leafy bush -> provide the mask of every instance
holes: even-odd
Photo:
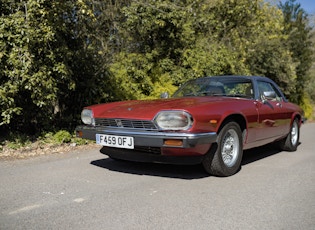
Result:
[[[73,144],[74,143],[77,145],[85,145],[89,143],[92,143],[93,141],[81,138],[74,138],[73,140]]]
[[[310,98],[306,95],[304,95],[303,99],[302,97],[302,102],[300,106],[303,109],[305,117],[308,119],[312,120],[313,116],[313,106],[312,106]]]
[[[72,136],[69,132],[64,130],[61,130],[59,131],[53,135],[53,138],[56,143],[67,143],[71,142]]]
[[[32,138],[24,134],[17,133],[10,133],[6,141],[5,141],[0,145],[6,145],[7,147],[11,149],[15,149],[15,150],[28,145],[32,143]]]
[[[87,1],[83,0],[47,1],[42,0],[14,1],[5,0],[0,3],[0,133],[8,131],[37,135],[41,133],[63,129],[73,130],[79,122],[81,109],[88,105],[127,99],[139,99],[158,98],[161,92],[167,91],[171,94],[181,83],[197,77],[223,74],[262,75],[269,77],[276,81],[290,98],[300,104],[308,78],[306,74],[313,59],[312,55],[314,44],[309,41],[310,31],[308,16],[298,3],[291,1],[281,4],[279,9],[263,0],[253,1],[246,0],[230,1],[223,0],[209,1],[198,0],[178,1],[135,0],[113,1]],[[58,134],[49,134],[49,141],[54,139],[62,143],[70,141],[70,135],[63,132]],[[314,80],[307,90],[314,100]]]

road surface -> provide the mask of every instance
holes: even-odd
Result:
[[[99,153],[98,149],[71,152],[66,154],[55,154],[23,160],[7,161],[0,162],[0,229],[112,229],[183,229],[283,229],[287,230],[294,229],[313,230],[315,225],[315,123],[303,125],[301,132],[301,144],[296,152],[278,152],[267,146],[245,152],[241,171],[232,177],[222,178],[208,176],[200,166],[179,166],[122,162],[116,162]]]

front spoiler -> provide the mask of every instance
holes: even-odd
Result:
[[[116,159],[136,162],[155,163],[169,164],[180,165],[194,165],[199,164],[203,161],[204,155],[194,156],[175,156],[163,155],[151,154],[146,152],[138,151],[127,149],[123,149],[103,147],[100,151],[101,153],[106,155],[113,159]]]

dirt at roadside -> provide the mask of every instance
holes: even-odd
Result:
[[[16,150],[3,146],[0,150],[0,160],[8,160],[25,159],[27,158],[39,156],[51,154],[64,154],[71,151],[78,150],[90,149],[94,148],[96,149],[100,147],[93,143],[91,143],[84,145],[76,145],[75,143],[65,144],[47,144],[43,145],[35,142],[30,145],[26,147],[20,148]]]

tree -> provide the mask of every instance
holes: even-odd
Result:
[[[306,88],[308,95],[310,95],[311,99],[312,102],[315,103],[315,90],[314,92],[315,84],[315,61],[313,61],[312,66],[310,70],[310,84],[308,84]],[[312,35],[311,40],[314,45],[315,43],[315,28],[313,28],[312,31]],[[313,17],[313,25],[315,22],[315,14]],[[313,52],[315,52],[315,48],[313,46]]]
[[[289,50],[291,51],[293,60],[297,64],[295,69],[297,77],[296,80],[295,94],[291,95],[291,99],[295,102],[307,108],[308,100],[308,96],[306,93],[305,88],[309,83],[310,79],[310,75],[309,71],[312,65],[313,61],[313,44],[311,40],[311,29],[308,18],[308,14],[301,7],[301,5],[294,0],[288,0],[284,3],[280,2],[279,7],[283,11],[284,24],[284,28],[283,32],[288,38],[286,44]]]
[[[230,50],[230,54],[236,56],[233,71],[237,74],[262,75],[270,78],[276,81],[287,95],[294,91],[295,79],[295,66],[288,50],[284,45],[286,38],[282,33],[283,26],[282,15],[281,11],[259,0],[254,1],[250,0],[241,0],[237,1],[225,0],[221,4],[217,4],[216,15],[217,22],[215,27],[214,27],[220,41]]]
[[[15,1],[17,2],[6,1],[2,2],[1,8],[3,9],[0,21],[0,32],[1,36],[0,45],[0,84],[1,82],[0,94],[1,116],[0,125],[10,124],[16,128],[31,128],[32,124],[41,123],[52,118],[51,111],[56,101],[57,83],[58,79],[62,79],[70,83],[69,76],[66,66],[51,47],[56,45],[55,32],[49,20],[49,10],[54,8],[53,4],[43,1],[31,1]],[[39,113],[40,109],[46,113]]]
[[[75,1],[52,1],[42,0],[12,1],[7,0],[1,1],[0,34],[0,104],[1,108],[0,125],[6,130],[10,129],[31,133],[57,128],[61,126],[71,129],[77,124],[80,112],[83,106],[108,100],[112,100],[114,89],[110,87],[110,80],[107,68],[111,52],[114,46],[113,41],[114,27],[111,18],[119,17],[114,12],[129,1],[124,1],[120,4],[116,1],[98,1],[92,2],[79,0]],[[99,13],[108,7],[104,14]]]
[[[289,1],[288,5],[282,5],[285,12],[270,6],[263,0],[117,0],[106,1],[72,0],[59,1],[37,0],[24,0],[18,1],[2,0],[0,6],[0,129],[36,133],[47,130],[62,128],[72,129],[78,123],[82,107],[92,104],[125,99],[137,99],[156,98],[163,91],[173,92],[183,81],[207,75],[236,74],[249,75],[254,74],[272,77],[282,88],[288,96],[296,92],[295,100],[299,102],[304,91],[302,86],[306,84],[310,57],[309,29],[304,12],[298,13],[293,17],[293,1]],[[287,18],[283,24],[283,14]]]
[[[294,91],[295,83],[295,67],[289,51],[284,44],[286,37],[282,33],[283,25],[282,14],[280,10],[267,4],[262,0],[244,0],[234,1],[228,0],[168,1],[140,0],[131,2],[130,6],[122,8],[126,18],[119,29],[126,41],[123,51],[117,54],[111,67],[111,72],[120,79],[117,83],[121,86],[123,92],[129,92],[125,98],[146,98],[157,94],[155,84],[161,85],[158,90],[168,89],[167,85],[177,85],[186,80],[207,75],[234,74],[248,75],[253,74],[262,75],[273,78],[284,90],[287,95]]]

